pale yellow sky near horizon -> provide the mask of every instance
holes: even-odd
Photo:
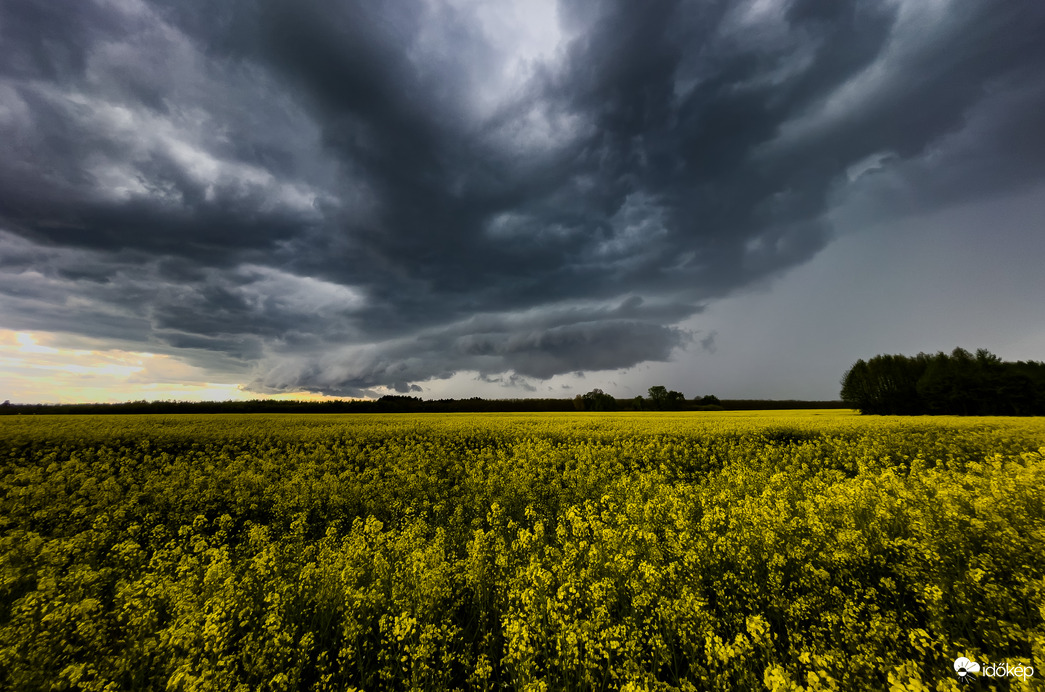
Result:
[[[269,395],[245,390],[238,381],[214,381],[215,374],[168,355],[108,348],[62,348],[60,335],[44,332],[34,332],[0,329],[0,399],[18,403],[75,403],[88,402],[109,403],[144,400],[212,401],[266,399],[326,400],[334,398],[310,392],[297,392]]]

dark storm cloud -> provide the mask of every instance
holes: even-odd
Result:
[[[176,3],[102,0],[67,4],[8,2],[0,10],[0,131],[6,144],[0,163],[0,274],[5,326],[107,336],[255,367],[257,388],[354,394],[385,385],[405,392],[423,381],[464,371],[534,378],[668,359],[691,338],[671,325],[699,312],[704,303],[780,273],[814,256],[830,239],[827,215],[839,198],[861,195],[869,207],[890,207],[898,195],[912,212],[982,191],[1003,191],[1040,178],[1045,170],[1045,138],[1034,114],[1045,110],[1045,11],[1038,2],[682,2],[569,2],[557,10],[564,40],[552,48],[497,20],[488,4],[342,2]],[[540,4],[521,2],[496,11],[537,12]]]
[[[511,371],[508,381],[524,388],[531,387],[523,378],[547,378],[557,374],[587,370],[624,368],[645,360],[667,360],[673,350],[689,341],[690,335],[678,329],[624,317],[628,309],[536,310],[508,317],[488,315],[474,317],[461,322],[421,331],[404,338],[358,347],[326,347],[322,353],[284,353],[270,360],[278,364],[265,370],[250,386],[260,391],[277,392],[303,387],[329,395],[356,396],[373,395],[373,387],[388,386],[400,392],[414,391],[414,381],[448,377],[461,370],[477,370],[485,381],[504,381],[493,374]]]

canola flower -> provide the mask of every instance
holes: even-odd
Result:
[[[0,688],[24,690],[702,690],[961,689],[956,660],[1043,667],[1045,652],[1045,420],[1038,418],[867,418],[836,411],[699,413],[420,415],[7,416],[0,425]]]

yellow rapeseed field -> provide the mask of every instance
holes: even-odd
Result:
[[[995,684],[1038,688],[1045,659],[1045,418],[864,417],[839,411],[588,414],[0,416],[0,689],[21,690],[944,690],[960,688],[954,661],[967,657]]]

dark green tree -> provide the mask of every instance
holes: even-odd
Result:
[[[616,399],[612,396],[604,392],[597,388],[583,395],[579,395],[575,399],[575,407],[580,410],[589,411],[611,411],[616,410],[617,406]]]
[[[656,410],[681,410],[685,403],[685,396],[681,393],[673,390],[669,391],[666,387],[658,385],[649,388],[648,392],[649,394],[650,407]]]
[[[706,395],[701,397],[694,397],[693,401],[694,407],[698,410],[710,411],[723,409],[721,401],[715,395]]]
[[[648,389],[649,399],[652,408],[656,410],[663,410],[668,398],[668,391],[666,387],[659,385],[653,386]]]

